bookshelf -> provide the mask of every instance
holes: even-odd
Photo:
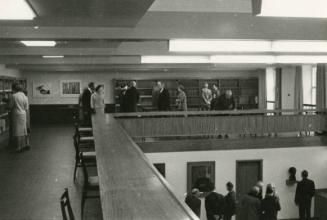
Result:
[[[9,97],[12,92],[11,88],[13,83],[17,82],[22,85],[23,89],[25,89],[26,91],[27,86],[26,79],[13,77],[4,76],[0,76],[0,134],[1,136],[5,134],[6,134],[9,129],[9,118],[8,114],[7,103],[4,102],[4,99],[8,99]]]
[[[177,95],[177,87],[180,83],[185,87],[185,91],[187,98],[188,110],[199,110],[201,101],[201,91],[205,82],[208,82],[210,90],[215,83],[223,94],[227,89],[231,89],[233,93],[237,108],[240,109],[254,109],[258,108],[254,101],[256,96],[259,96],[258,85],[259,82],[258,77],[252,77],[250,78],[239,78],[195,79],[165,79],[160,81],[164,83],[170,94],[171,102],[171,110],[175,110],[175,102]],[[156,83],[156,80],[151,79],[149,80],[136,80],[137,84],[137,88],[140,94],[139,111],[154,111],[156,110],[155,106],[152,106],[152,92],[153,88]],[[114,79],[114,90],[116,107],[116,111],[119,111],[119,102],[120,84],[127,84],[131,80],[126,80]]]

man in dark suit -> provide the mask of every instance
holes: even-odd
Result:
[[[233,95],[232,90],[226,90],[225,94],[221,95],[220,98],[220,106],[222,110],[232,110],[236,109],[236,105]]]
[[[207,218],[207,220],[220,220],[222,219],[224,204],[224,196],[218,193],[214,192],[214,190],[215,188],[213,183],[210,183],[210,191],[205,198],[205,206]]]
[[[301,174],[302,174],[302,181],[298,182],[296,190],[295,199],[296,206],[297,204],[299,208],[299,214],[300,220],[307,220],[311,219],[311,204],[312,198],[315,194],[315,185],[313,180],[308,179],[308,171],[304,170]]]
[[[200,217],[201,205],[201,200],[197,197],[199,197],[199,190],[197,188],[193,188],[191,193],[188,193],[185,199],[185,202],[195,214],[199,217]]]
[[[89,126],[91,126],[91,116],[92,112],[91,105],[91,96],[94,90],[94,84],[95,83],[91,82],[88,84],[88,88],[86,88],[83,92],[81,102],[82,100],[82,105],[84,120],[84,125]]]
[[[255,186],[250,190],[250,192],[248,194],[244,195],[239,204],[237,211],[237,219],[240,220],[260,220],[261,216],[261,202],[259,198],[258,200],[259,189],[260,191],[259,187]]]
[[[165,84],[163,83],[161,83],[161,87],[159,93],[157,102],[158,106],[158,110],[161,111],[168,111],[170,107],[170,96],[168,91],[165,87]]]
[[[227,188],[228,193],[224,198],[224,205],[225,203],[224,210],[224,220],[231,220],[233,215],[235,215],[236,209],[236,195],[234,189],[234,185],[230,182],[229,181],[226,185],[226,190]]]
[[[132,81],[130,84],[130,86],[127,90],[125,94],[125,98],[126,104],[125,103],[126,112],[137,112],[137,105],[139,101],[139,96],[140,96],[138,91],[136,87],[136,81]]]

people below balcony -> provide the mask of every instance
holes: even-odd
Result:
[[[206,195],[205,200],[205,205],[207,220],[221,220],[223,216],[224,204],[224,196],[216,192],[214,192],[215,187],[213,183],[210,183],[209,188],[209,193]]]
[[[221,110],[232,110],[236,109],[236,106],[232,91],[233,90],[227,89],[229,90],[226,90],[225,94],[221,96],[220,102]]]
[[[259,191],[259,187],[255,186],[251,188],[250,192],[242,197],[238,205],[237,214],[238,219],[241,220],[260,220],[262,215],[261,208],[261,202],[259,198],[258,200]]]
[[[104,103],[104,92],[103,85],[99,85],[95,88],[95,92],[91,95],[91,106],[93,113],[104,113],[105,104]]]
[[[193,188],[191,192],[186,194],[185,202],[195,214],[199,217],[200,217],[201,211],[201,200],[199,198],[200,194],[199,189],[195,188]]]
[[[305,170],[301,172],[302,179],[299,183],[298,181],[296,190],[295,199],[295,204],[298,206],[299,210],[299,214],[300,220],[307,220],[311,219],[311,205],[312,199],[315,194],[315,185],[314,181],[310,180],[308,177],[308,171]]]
[[[160,89],[158,97],[158,110],[161,111],[169,111],[170,107],[170,98],[169,91],[165,88],[165,84],[161,82]]]
[[[82,102],[83,115],[84,123],[85,126],[91,126],[91,117],[92,111],[90,103],[91,103],[91,95],[93,94],[94,90],[94,84],[95,83],[91,82],[88,84],[88,88],[87,88],[83,91],[81,100]]]
[[[177,88],[177,94],[178,92],[176,102],[177,110],[180,111],[187,111],[187,99],[186,95],[184,91],[185,89],[183,85],[179,85]]]
[[[129,87],[126,92],[125,95],[125,99],[126,103],[125,108],[126,106],[126,112],[137,112],[137,103],[138,105],[140,95],[136,87],[136,81],[131,81]]]
[[[236,195],[234,190],[234,186],[233,183],[229,182],[226,184],[226,188],[228,192],[226,196],[224,198],[224,215],[223,220],[231,220],[232,218],[233,215],[234,217],[236,210]]]
[[[265,197],[262,202],[262,208],[263,220],[277,220],[278,211],[282,210],[281,209],[280,201],[275,189],[274,185],[270,183],[271,184],[267,184]]]
[[[201,110],[210,110],[210,107],[212,99],[212,92],[209,88],[209,86],[207,82],[204,83],[204,88],[202,88],[201,95]]]

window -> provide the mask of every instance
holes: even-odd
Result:
[[[266,70],[266,94],[267,100],[266,102],[267,110],[273,110],[275,109],[276,101],[276,72],[275,68],[271,67],[268,67]]]
[[[317,84],[316,80],[317,76],[317,68],[316,66],[308,65],[304,65],[302,66],[303,80],[303,109],[315,109],[316,107],[316,88]]]

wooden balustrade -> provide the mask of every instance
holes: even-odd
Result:
[[[198,219],[192,211],[183,203],[179,201],[171,190],[169,185],[148,160],[143,153],[123,129],[112,115],[108,115],[97,113],[92,117],[93,125],[93,133],[95,140],[95,144],[96,156],[100,190],[100,196],[102,207],[103,219],[138,219],[142,220],[149,219],[182,219]]]
[[[229,134],[260,134],[269,133],[298,132],[321,131],[326,130],[326,110],[282,110],[272,111],[268,110],[264,111],[255,110],[253,111],[219,111],[185,112],[158,112],[114,114],[119,122],[129,135],[136,138],[141,137],[161,137],[184,136],[210,135]]]

